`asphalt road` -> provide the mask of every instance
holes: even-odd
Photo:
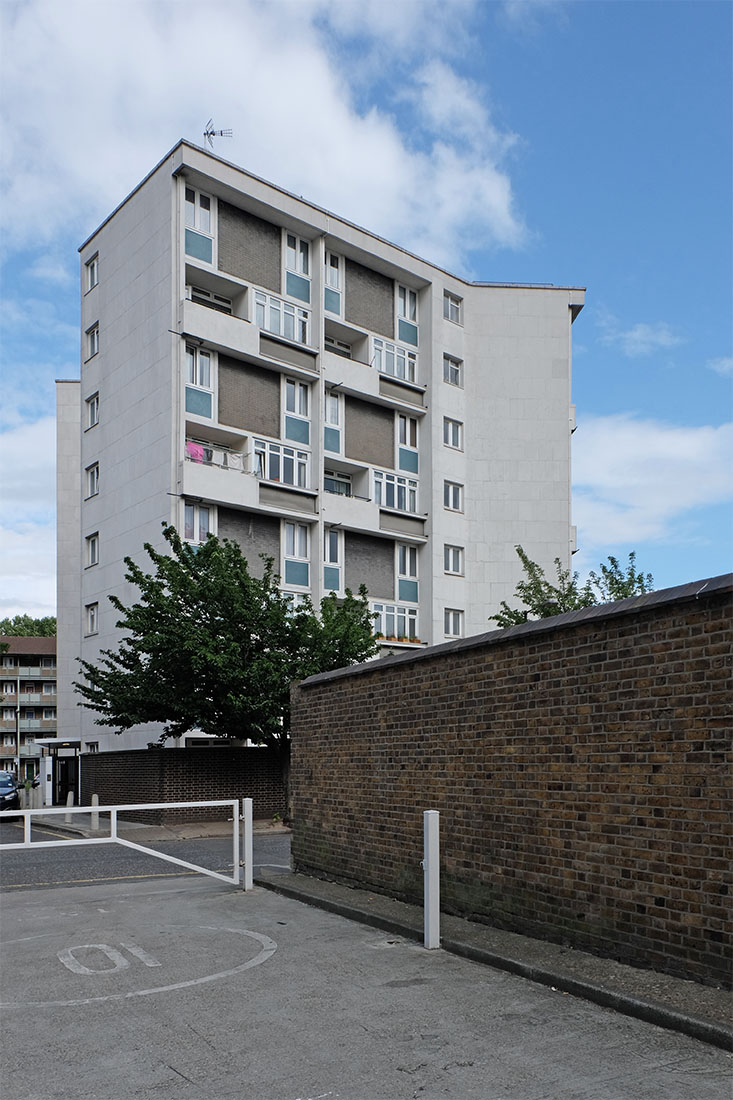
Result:
[[[0,873],[0,884],[4,890],[45,887],[78,886],[115,882],[198,875],[155,858],[117,845],[92,845],[3,852]],[[228,874],[232,871],[232,838],[213,837],[152,843],[150,847],[212,870]],[[254,835],[253,852],[256,875],[261,867],[266,867],[272,872],[288,873],[290,856],[290,836],[286,833],[272,835]],[[0,826],[0,843],[17,842],[22,839],[22,823],[2,822]],[[33,830],[33,840],[67,839],[62,828],[52,831],[36,825]]]

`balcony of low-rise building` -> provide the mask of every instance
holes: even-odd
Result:
[[[3,662],[0,666],[0,680],[34,679],[56,679],[56,664],[54,659],[53,664],[26,663],[19,665]]]

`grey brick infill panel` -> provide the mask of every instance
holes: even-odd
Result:
[[[218,269],[241,279],[266,288],[277,294],[281,293],[281,228],[222,200],[218,201]]]
[[[394,318],[395,312],[394,281],[387,277],[347,258],[345,265],[345,297],[344,316],[348,322],[384,336],[390,339],[394,338]]]
[[[366,586],[370,597],[376,599],[393,600],[395,589],[394,543],[392,541],[348,531],[345,534],[345,585],[356,593],[362,583]]]
[[[345,452],[347,457],[376,466],[390,469],[394,469],[394,413],[390,410],[347,396],[345,406]]]
[[[220,423],[251,432],[277,438],[280,434],[280,376],[275,372],[253,366],[240,361],[219,356],[219,419]]]
[[[218,537],[231,539],[239,545],[246,560],[251,574],[261,579],[264,571],[264,565],[261,554],[274,559],[275,569],[279,571],[280,551],[280,520],[275,517],[220,507],[218,514]]]

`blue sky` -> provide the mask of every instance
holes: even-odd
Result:
[[[2,341],[0,614],[55,612],[54,379],[79,377],[78,245],[181,136],[199,142],[207,119],[234,130],[234,139],[218,142],[220,155],[472,279],[585,285],[587,305],[574,326],[574,393],[579,427],[573,438],[574,512],[580,550],[573,562],[581,572],[635,548],[638,562],[664,588],[731,569],[733,468],[731,306],[732,12],[729,2],[518,1],[284,0],[192,3],[187,0],[87,3],[4,0],[1,17]]]

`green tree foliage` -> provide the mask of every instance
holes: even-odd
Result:
[[[27,636],[50,637],[56,636],[57,630],[57,619],[51,616],[40,618],[33,618],[26,614],[0,620],[0,635],[9,636]]]
[[[166,556],[145,545],[155,569],[147,574],[128,557],[126,579],[140,590],[138,601],[127,607],[115,596],[108,597],[120,615],[117,625],[127,633],[117,651],[103,650],[97,664],[80,661],[84,679],[74,684],[86,707],[98,713],[97,724],[113,727],[118,732],[149,722],[164,723],[163,740],[197,729],[219,737],[248,738],[286,752],[290,713],[290,683],[306,676],[367,659],[376,652],[372,617],[363,586],[358,597],[349,592],[342,601],[332,595],[324,598],[317,616],[309,601],[296,608],[280,590],[271,559],[266,561],[263,578],[253,577],[237,543],[211,536],[198,548],[183,542],[174,528],[165,526],[163,533],[173,552]]]
[[[591,570],[588,580],[581,586],[578,573],[563,568],[559,558],[554,559],[558,581],[554,584],[546,578],[544,570],[530,559],[521,546],[515,546],[526,576],[517,585],[514,596],[524,604],[523,608],[510,608],[505,600],[501,602],[499,613],[488,618],[502,628],[523,623],[530,619],[540,619],[591,606],[642,594],[653,590],[653,576],[636,570],[634,552],[630,552],[628,566],[623,571],[617,559],[609,555],[609,565],[600,564],[600,574]]]

